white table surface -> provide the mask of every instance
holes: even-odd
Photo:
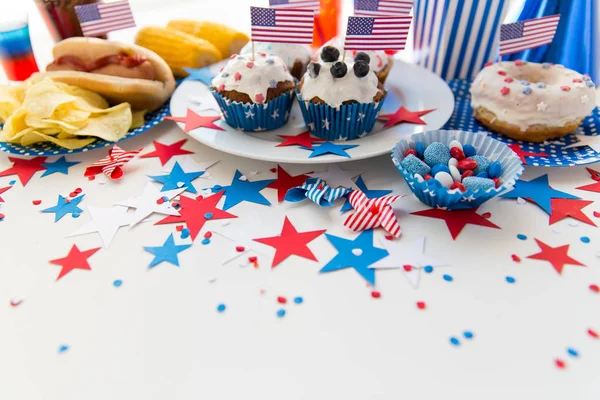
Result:
[[[589,284],[600,284],[599,229],[581,223],[572,227],[569,218],[549,227],[547,215],[533,204],[519,205],[513,200],[492,200],[481,207],[502,230],[468,225],[454,242],[442,221],[407,214],[427,208],[412,196],[388,156],[342,164],[344,169],[362,169],[368,187],[409,194],[396,205],[405,243],[426,235],[426,254],[445,260],[451,265],[423,275],[418,289],[412,288],[400,270],[377,271],[377,288],[383,297],[374,300],[364,280],[351,269],[319,275],[318,270],[337,253],[323,235],[310,244],[319,262],[292,257],[270,271],[271,249],[264,247],[259,269],[220,263],[229,241],[215,235],[208,247],[196,242],[190,249],[179,254],[180,268],[164,263],[148,271],[152,256],[141,247],[160,245],[175,229],[175,225],[143,224],[132,230],[122,228],[109,248],[102,249],[89,259],[92,271],[75,270],[57,282],[58,267],[47,261],[65,256],[73,243],[83,250],[103,245],[97,234],[65,238],[89,220],[88,205],[109,207],[113,202],[140,194],[150,175],[162,171],[158,158],[136,159],[126,166],[123,180],[103,184],[83,178],[84,167],[105,155],[105,150],[68,156],[69,161],[82,161],[66,175],[54,174],[41,179],[39,172],[25,188],[19,182],[3,195],[0,211],[6,215],[0,229],[0,400],[204,399],[597,399],[600,392],[600,343],[585,332],[590,328],[600,331],[599,296],[588,289]],[[278,234],[285,215],[302,231],[321,229],[348,238],[356,236],[343,227],[338,209],[319,209],[311,203],[277,205],[276,191],[267,188],[261,192],[274,204],[270,207],[244,203],[228,210],[243,219],[256,210],[270,236]],[[243,159],[212,150],[190,139],[184,147],[194,151],[193,159],[221,161],[209,170],[213,180],[196,180],[196,187],[229,184],[237,167],[252,180],[273,178],[273,164]],[[177,16],[215,19],[235,25],[247,19],[247,10],[231,6],[223,13],[223,2],[196,1],[180,7],[146,9],[134,3],[139,21],[162,21]],[[549,172],[552,186],[591,200],[600,201],[600,195],[572,189],[592,182],[585,168],[549,169],[527,167],[523,178],[527,180]],[[525,258],[539,251],[533,237],[553,246],[570,244],[569,254],[587,267],[567,266],[559,276],[549,263]],[[38,212],[79,186],[87,196],[80,205],[86,211],[77,219],[67,216],[55,224],[52,215]],[[123,142],[123,148],[153,150],[152,140],[168,143],[187,137],[173,122],[165,122],[142,136]],[[304,305],[288,304],[285,318],[276,318],[277,296],[303,296]],[[307,172],[307,167],[283,165],[292,174]],[[6,155],[0,155],[0,171],[11,166]],[[555,357],[564,360],[568,367],[561,371],[554,364]],[[43,37],[41,26],[32,23],[34,37]],[[461,338],[465,329],[476,335],[470,342]],[[459,348],[449,344],[451,335],[462,339]],[[578,349],[579,358],[567,356],[567,347]],[[591,212],[600,208],[595,204],[583,210],[597,223]],[[25,299],[19,307],[9,307],[10,299]],[[452,284],[442,280],[442,272],[454,276]],[[507,274],[518,279],[512,286],[504,281]],[[215,309],[220,302],[228,306],[221,315]],[[428,309],[418,310],[415,302],[425,301]],[[0,188],[15,178],[1,177]],[[202,232],[221,224],[209,221]],[[68,352],[58,353],[61,343],[69,346]],[[510,254],[518,254],[523,261],[514,263]],[[582,235],[592,239],[588,245],[579,240]],[[112,286],[115,279],[124,281],[120,288]],[[516,239],[519,232],[528,236],[526,241]],[[33,199],[42,199],[41,206],[32,206]],[[132,35],[122,31],[114,37]]]

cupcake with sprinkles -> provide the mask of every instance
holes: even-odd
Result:
[[[277,56],[285,63],[292,76],[297,79],[300,80],[306,71],[307,66],[312,58],[313,52],[310,46],[304,44],[282,43],[276,43],[256,42],[254,45],[254,51]],[[248,42],[240,52],[240,54],[245,55],[253,54],[252,43]]]
[[[322,61],[309,64],[307,72],[302,79],[296,91],[303,117],[309,129],[315,136],[329,140],[350,140],[367,135],[373,128],[386,96],[386,92],[369,65],[370,58],[366,53],[358,52],[352,62],[340,61],[340,53],[338,49],[332,46],[327,46],[322,49],[320,57]]]
[[[257,52],[254,58],[250,55],[233,55],[228,62],[212,81],[210,90],[218,102],[226,122],[234,128],[245,131],[262,131],[276,129],[284,125],[287,121],[294,98],[295,81],[284,62],[279,57],[261,52]]]

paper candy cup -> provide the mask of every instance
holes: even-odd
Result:
[[[279,96],[264,104],[259,104],[255,103],[251,104],[236,102],[227,99],[211,87],[211,92],[217,101],[226,122],[233,128],[244,131],[256,132],[276,129],[281,127],[287,122],[294,99],[295,95],[294,91],[287,92]]]
[[[515,182],[523,172],[523,167],[517,155],[503,143],[492,138],[483,133],[476,133],[463,131],[443,130],[437,130],[412,135],[410,140],[404,139],[397,143],[392,151],[391,157],[396,167],[403,177],[411,190],[422,203],[434,208],[441,207],[452,210],[476,208],[488,200],[502,192],[514,186]],[[451,190],[445,187],[437,187],[430,184],[426,181],[419,182],[414,176],[401,165],[405,152],[409,149],[415,149],[417,143],[422,142],[427,146],[434,142],[440,142],[448,145],[452,140],[456,140],[463,145],[470,144],[476,148],[478,154],[486,157],[491,161],[498,161],[502,166],[502,173],[500,177],[502,184],[499,188],[492,188],[485,191],[479,189],[475,191],[469,190],[462,192],[457,189]]]
[[[378,103],[358,103],[342,105],[337,108],[332,107],[326,104],[317,104],[303,100],[299,92],[296,91],[301,111],[305,122],[308,128],[314,136],[328,140],[352,140],[366,135],[373,129],[378,115],[384,102],[385,97]],[[323,122],[328,120],[328,126]]]

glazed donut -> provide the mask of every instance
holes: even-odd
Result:
[[[513,62],[488,63],[479,73],[471,86],[471,103],[475,118],[490,130],[503,134],[513,139],[534,142],[543,142],[548,139],[561,137],[574,131],[586,116],[590,114],[596,106],[596,92],[595,85],[587,75],[582,75],[561,65],[531,63],[518,60]]]

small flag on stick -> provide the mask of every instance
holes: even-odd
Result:
[[[320,11],[320,0],[269,0],[270,8],[283,9],[289,8],[302,9],[309,9],[314,10],[315,15],[318,15]]]
[[[509,24],[505,24],[501,26],[500,39],[500,56],[514,53],[529,49],[535,48],[552,42],[554,38],[560,19],[560,14],[527,20]]]
[[[311,9],[302,9],[288,8],[280,9],[251,7],[251,34],[253,42],[291,43],[300,44],[313,44],[314,11]]]
[[[344,50],[404,50],[412,18],[411,16],[398,16],[396,17],[349,17],[344,47]]]
[[[409,15],[413,5],[413,0],[355,0],[354,7],[354,12],[356,16],[384,16]]]
[[[103,3],[105,2],[75,6],[74,8],[84,36],[99,36],[114,31],[136,26],[128,0],[122,0],[117,2]]]

